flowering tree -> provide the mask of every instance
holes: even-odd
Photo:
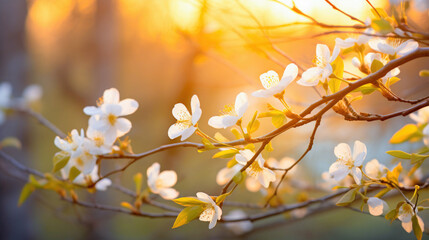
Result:
[[[262,89],[250,93],[242,92],[238,93],[233,104],[225,106],[220,115],[211,117],[207,124],[200,122],[205,102],[210,101],[193,94],[190,104],[177,103],[172,109],[172,114],[176,121],[164,134],[171,139],[180,138],[181,142],[164,145],[139,153],[133,153],[130,140],[126,135],[132,130],[132,123],[125,117],[139,110],[138,101],[128,98],[121,100],[119,91],[115,88],[106,89],[94,106],[83,107],[83,113],[89,116],[87,127],[77,126],[66,135],[44,117],[32,110],[32,106],[41,96],[41,89],[36,86],[27,87],[21,98],[11,98],[11,86],[7,83],[0,84],[0,122],[6,121],[8,112],[23,112],[35,118],[58,135],[53,142],[59,151],[53,156],[53,171],[48,173],[43,173],[23,165],[12,156],[0,150],[0,157],[28,177],[18,202],[19,206],[35,191],[54,191],[65,201],[78,206],[150,218],[172,218],[171,224],[172,228],[184,227],[195,219],[209,223],[207,228],[211,229],[222,222],[236,234],[248,234],[256,229],[252,223],[292,211],[291,220],[310,216],[321,211],[344,207],[352,208],[356,204],[361,204],[357,211],[385,217],[387,221],[401,220],[403,229],[420,240],[425,229],[419,213],[429,207],[425,198],[419,193],[429,186],[429,179],[420,169],[429,155],[429,95],[413,100],[403,98],[392,91],[391,86],[400,80],[397,76],[402,65],[418,58],[429,57],[429,34],[420,31],[407,22],[406,14],[408,6],[394,2],[390,14],[379,8],[373,8],[372,18],[364,22],[339,9],[329,1],[324,0],[335,10],[357,22],[355,26],[326,25],[306,14],[293,3],[289,5],[277,3],[310,20],[310,23],[325,28],[350,28],[358,31],[356,37],[343,39],[336,38],[335,43],[317,44],[314,66],[307,69],[278,49],[290,61],[281,77],[272,69],[260,75]],[[332,164],[322,176],[324,184],[311,187],[323,189],[324,196],[308,196],[293,204],[283,204],[281,192],[287,188],[305,189],[300,185],[290,186],[300,177],[295,171],[316,143],[316,137],[321,123],[328,112],[333,112],[343,117],[344,121],[381,121],[409,115],[416,123],[406,125],[395,133],[389,141],[393,144],[410,143],[416,146],[423,141],[424,146],[407,152],[386,148],[386,156],[399,160],[396,165],[385,166],[376,159],[368,160],[369,153],[364,142],[354,139],[353,148],[346,143],[339,143],[332,151],[336,158],[332,158]],[[137,162],[147,157],[169,149],[182,147],[194,148],[199,152],[213,152],[213,158],[229,159],[224,168],[210,171],[218,171],[217,178],[212,180],[223,187],[219,193],[196,192],[196,196],[184,196],[174,187],[178,179],[175,171],[168,170],[161,171],[162,166],[156,161],[147,169],[146,175],[140,173],[126,177],[134,179],[134,191],[113,183],[108,177],[125,171]],[[269,157],[277,137],[292,129],[301,127],[312,124],[312,132],[308,139],[306,150],[296,160],[288,157],[278,160]],[[359,112],[353,102],[366,100],[368,95],[380,94],[385,100],[407,105],[400,110],[386,114]],[[300,111],[285,99],[285,91],[290,84],[296,84],[315,89],[320,93],[320,98]],[[110,205],[99,202],[88,202],[81,199],[80,192],[87,190],[92,193],[110,190],[112,187],[127,195],[133,200]],[[228,200],[242,183],[251,192],[261,192],[261,202],[255,203],[246,201],[234,202]],[[107,172],[102,171],[104,163],[110,159],[127,161],[121,167]],[[254,134],[264,122],[263,118],[270,118],[274,129],[260,136]],[[250,100],[254,97],[267,104],[267,108],[254,112],[249,112]],[[19,147],[19,141],[13,138],[2,139],[0,147]],[[416,0],[414,4],[422,9],[428,9],[428,2]],[[219,130],[213,137],[202,129],[212,127]],[[268,104],[268,99],[274,99],[281,104],[281,109]],[[163,212],[143,211],[141,206],[150,206]],[[183,142],[195,134],[201,142]],[[228,139],[222,131],[231,131],[236,139]],[[428,77],[428,70],[421,69],[420,76]],[[351,61],[353,69],[346,69],[345,61]],[[235,208],[228,214],[223,214],[226,207]],[[387,204],[387,200],[398,196],[394,201]],[[250,117],[249,122],[242,119],[246,115]]]

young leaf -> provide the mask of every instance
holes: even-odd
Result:
[[[142,184],[142,178],[143,178],[141,173],[136,173],[138,174],[135,174],[133,178],[136,188],[136,193],[138,196],[141,192]]]
[[[236,149],[229,149],[225,150],[218,152],[215,154],[214,154],[212,158],[230,158],[235,156],[239,151]]]
[[[429,70],[422,70],[419,72],[419,76],[422,77],[429,77]]]
[[[398,150],[389,150],[391,151],[387,151],[386,153],[394,157],[396,157],[402,159],[411,159],[412,155],[408,153]]]
[[[184,208],[179,214],[174,223],[172,229],[173,227],[173,229],[184,225],[190,222],[200,216],[200,215],[204,210],[203,206],[201,205],[197,206],[192,206]]]
[[[71,167],[69,174],[69,180],[72,181],[81,173],[80,170],[79,170],[75,167]]]
[[[232,128],[231,131],[233,135],[234,135],[236,139],[240,139],[243,138],[243,137],[240,132],[237,128]]]
[[[228,142],[229,140],[220,133],[218,132],[216,132],[214,136],[214,138],[220,142]]]
[[[371,71],[372,73],[376,72],[384,66],[383,63],[376,59],[374,59],[371,65]]]
[[[64,151],[60,151],[55,154],[53,158],[53,164],[54,166],[53,171],[54,173],[58,171],[64,167],[68,162],[70,158],[70,154]]]
[[[418,132],[418,128],[416,125],[412,124],[407,124],[395,133],[390,140],[390,143],[393,144],[397,144],[402,143],[409,140],[410,139]]]
[[[244,179],[244,173],[240,171],[238,172],[234,175],[233,180],[236,184],[240,184]]]
[[[235,157],[233,158],[229,161],[228,160],[227,167],[227,168],[231,168],[232,167],[238,163],[235,159]]]
[[[35,187],[30,183],[26,183],[28,184],[25,184],[21,192],[18,202],[18,206],[21,206],[30,195],[35,189]]]
[[[414,215],[412,218],[412,227],[415,237],[419,240],[423,239],[422,238],[422,230],[419,223],[417,216],[418,215]]]
[[[258,112],[256,111],[253,116],[251,120],[248,124],[247,127],[248,133],[251,134],[255,132],[259,127],[259,125],[260,125],[258,120],[256,119],[258,115]]]
[[[173,199],[174,202],[180,205],[185,206],[192,206],[204,204],[205,203],[201,201],[196,198],[192,197],[183,197],[181,198]]]
[[[4,138],[0,143],[0,149],[6,147],[13,147],[19,149],[21,149],[21,143],[18,138],[12,137],[6,137],[8,138]]]
[[[216,198],[216,204],[218,205],[224,201],[227,196],[231,194],[231,192],[227,192],[227,193],[221,195]]]
[[[353,202],[355,200],[356,194],[359,189],[357,187],[356,189],[352,189],[345,193],[336,204],[338,206],[346,206]]]
[[[341,57],[338,57],[331,63],[333,70],[332,74],[336,76],[337,78],[331,78],[328,83],[329,88],[333,94],[334,93],[336,92],[340,89],[341,81],[342,80],[336,79],[338,78],[343,79],[344,67],[344,63]]]
[[[393,31],[393,27],[391,26],[390,22],[385,19],[380,19],[376,20],[373,20],[371,24],[371,27],[377,32],[381,34],[387,34]]]
[[[205,149],[212,149],[217,148],[206,138],[202,138],[202,140],[201,140],[205,147]]]
[[[392,223],[397,217],[397,210],[396,208],[391,210],[385,215],[385,219],[387,220],[390,220]]]
[[[388,171],[386,176],[388,180],[394,182],[396,184],[398,184],[398,178],[400,174],[402,171],[402,166],[400,162],[398,164],[392,171]]]

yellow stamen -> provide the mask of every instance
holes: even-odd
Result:
[[[108,120],[111,125],[115,125],[117,118],[117,116],[112,114],[109,114],[108,116]]]

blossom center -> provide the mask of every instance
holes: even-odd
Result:
[[[263,169],[257,161],[255,161],[255,162],[251,164],[251,165],[248,169],[248,174],[253,177],[255,177],[260,173],[264,170]]]
[[[230,104],[227,105],[226,104],[222,110],[221,109],[221,114],[224,115],[234,116],[238,116],[236,112],[235,113],[235,109],[234,105]]]
[[[104,145],[104,138],[100,136],[93,138],[93,141],[97,147],[102,147],[100,146]]]
[[[107,120],[108,118],[108,122],[112,125],[116,125],[115,124],[117,120],[117,116],[113,114],[109,114]]]
[[[324,68],[327,66],[327,63],[322,57],[316,56],[313,61],[316,65],[317,67]]]
[[[280,81],[278,75],[273,73],[268,72],[268,73],[265,74],[261,76],[261,82],[262,84],[265,89],[270,89],[272,87],[277,85]]]
[[[206,204],[205,209],[200,215],[199,220],[204,221],[211,221],[213,218],[215,214],[215,210],[213,206],[210,204]]]

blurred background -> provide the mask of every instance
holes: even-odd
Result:
[[[317,43],[326,43],[332,50],[335,37],[347,38],[354,34],[331,34],[315,36],[330,30],[308,25],[280,26],[297,22],[308,21],[277,2],[267,0],[21,0],[0,0],[0,82],[11,82],[15,96],[19,96],[27,85],[37,83],[43,87],[44,94],[38,111],[65,132],[87,127],[88,118],[82,111],[83,107],[94,105],[105,89],[115,87],[121,92],[121,98],[135,98],[140,104],[139,110],[128,118],[134,123],[130,135],[134,152],[139,153],[173,141],[167,137],[168,127],[175,122],[170,110],[179,101],[189,107],[192,94],[198,94],[203,112],[199,127],[210,134],[216,133],[207,124],[208,118],[218,114],[224,105],[234,103],[236,94],[243,92],[249,93],[260,88],[259,75],[269,70],[274,70],[281,74],[289,61],[275,50],[279,49],[306,68],[311,67]],[[0,175],[0,239],[143,239],[236,238],[221,224],[209,232],[206,224],[196,221],[178,229],[171,230],[174,219],[148,219],[83,209],[61,201],[55,193],[38,191],[20,209],[16,205],[23,182],[15,180],[3,165]],[[345,122],[330,111],[323,120],[313,149],[300,165],[302,182],[315,184],[321,181],[321,175],[336,160],[332,149],[340,142],[352,143],[359,139],[368,145],[368,160],[375,158],[388,166],[391,159],[383,152],[393,149],[414,150],[418,145],[389,146],[388,141],[394,132],[412,119],[402,117],[384,122]],[[263,237],[301,239],[413,239],[400,226],[399,222],[390,223],[383,219],[341,209],[292,223],[267,227],[245,237],[258,240]],[[213,152],[198,153],[195,149],[170,149],[142,160],[126,171],[112,177],[112,181],[133,189],[132,176],[138,172],[146,173],[146,168],[154,162],[160,162],[162,170],[173,169],[179,174],[177,188],[182,196],[193,196],[199,191],[216,194],[222,189],[215,182],[217,172],[226,165],[227,160],[211,158]],[[14,113],[0,128],[0,137],[14,136],[23,141],[23,150],[7,150],[26,165],[44,172],[52,171],[52,155],[58,151],[53,143],[55,135],[35,121]],[[398,95],[412,99],[424,96],[429,90],[429,80],[418,77],[418,71],[429,65],[428,59],[418,59],[401,67],[400,82],[392,87]],[[297,159],[306,148],[312,125],[287,132],[273,142],[274,151],[271,156],[281,159],[284,155]],[[323,0],[295,1],[298,8],[319,21],[329,24],[350,25],[358,23],[334,10]],[[293,83],[286,90],[287,101],[299,112],[318,98],[317,92]],[[376,93],[355,105],[359,111],[386,114],[408,105],[387,102]],[[331,0],[342,10],[362,20],[370,17],[370,7],[365,0]],[[107,192],[92,194],[81,193],[87,199],[118,206],[121,201],[131,200],[113,189]],[[429,31],[429,13],[409,10],[410,23],[422,31]],[[236,201],[246,199],[257,204],[262,198],[260,193],[250,193],[241,185],[232,199]],[[255,110],[264,111],[267,103],[250,97],[251,108],[245,117],[244,123],[251,118]],[[274,129],[269,119],[261,119],[261,127],[254,135],[262,135]],[[286,202],[296,202],[300,193],[292,192],[284,195]],[[374,6],[389,9],[389,1],[371,0]],[[123,159],[106,166],[103,171],[125,164]],[[256,223],[266,225],[285,216]],[[221,130],[222,134],[232,139],[232,134],[227,130]],[[193,136],[189,140],[199,142],[199,136]],[[270,100],[271,104],[280,108],[280,103]],[[291,1],[281,0],[285,4],[291,6]],[[224,208],[225,215],[233,208]],[[352,65],[346,62],[346,68]],[[424,220],[429,220],[423,213]]]

